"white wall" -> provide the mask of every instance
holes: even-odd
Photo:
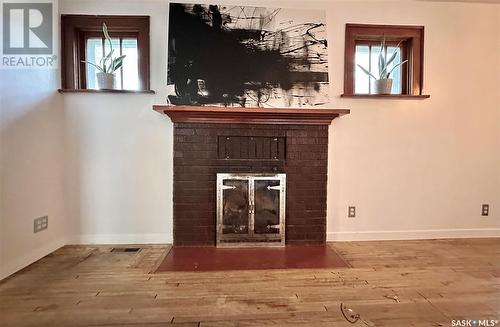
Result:
[[[64,163],[62,99],[56,91],[58,83],[59,74],[57,70],[0,70],[0,77],[0,249],[0,279],[5,277],[48,254],[66,243],[63,191],[64,183]],[[33,218],[49,215],[49,229],[33,234]]]
[[[483,236],[499,236],[500,178],[499,95],[498,66],[484,63],[498,62],[500,51],[498,44],[486,41],[499,38],[498,6],[484,4],[399,1],[396,6],[394,1],[331,1],[327,2],[275,1],[276,6],[326,8],[330,43],[331,107],[352,109],[351,115],[334,122],[331,133],[328,198],[328,239],[357,239]],[[75,131],[69,135],[69,170],[73,174],[70,186],[71,208],[70,215],[74,220],[73,231],[76,241],[91,242],[167,241],[171,240],[172,204],[171,200],[172,126],[168,119],[150,111],[152,102],[164,103],[167,25],[167,4],[163,1],[120,1],[119,7],[116,0],[90,1],[65,0],[61,4],[61,13],[140,14],[151,15],[152,73],[152,87],[158,91],[158,96],[116,95],[64,95],[68,129]],[[432,95],[428,100],[390,100],[342,99],[344,26],[347,22],[426,25],[424,91]],[[490,218],[479,216],[482,202],[491,204]],[[357,205],[357,218],[346,218],[347,205]],[[223,3],[242,3],[252,5],[270,5],[268,1],[224,1]]]
[[[151,112],[155,96],[145,95],[123,95],[119,96],[74,94],[64,96],[66,122],[68,187],[67,192],[68,216],[70,220],[70,243],[172,243],[172,125],[161,115]]]
[[[333,86],[333,94],[342,93],[343,45],[344,23],[351,22],[425,25],[424,93],[431,94],[430,100],[395,101],[334,99],[333,105],[352,108],[352,115],[336,122],[331,132],[332,146],[330,150],[329,179],[328,239],[378,239],[456,236],[500,236],[500,140],[499,133],[500,103],[498,95],[498,82],[500,48],[497,42],[500,33],[499,6],[483,4],[412,2],[382,5],[376,2],[348,1],[330,11],[330,40],[339,40],[332,48],[332,74],[339,83]],[[357,218],[346,219],[346,208],[349,204],[357,206]],[[480,217],[481,203],[490,203],[490,218]]]
[[[154,103],[165,103],[166,76],[167,20],[168,3],[161,1],[138,1],[96,0],[80,1],[60,1],[59,6],[61,14],[144,15],[151,16],[151,87],[159,93],[155,95],[139,94],[64,94],[64,106],[66,125],[67,155],[66,162],[68,174],[67,189],[68,216],[70,220],[70,243],[172,243],[172,180],[173,126],[166,117],[151,110]]]

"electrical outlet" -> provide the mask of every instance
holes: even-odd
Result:
[[[489,204],[483,204],[482,207],[482,216],[488,216],[489,214]]]
[[[356,215],[356,207],[354,206],[349,206],[348,209],[348,217],[350,218],[354,218]]]
[[[41,217],[34,219],[34,233],[37,233],[44,230],[48,228],[48,216],[45,216]]]

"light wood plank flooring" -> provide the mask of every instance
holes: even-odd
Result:
[[[138,253],[110,253],[110,247],[66,246],[0,283],[0,326],[260,326],[451,326],[452,319],[487,319],[500,320],[500,239],[469,239],[463,240],[386,241],[382,242],[338,242],[329,244],[349,262],[352,268],[311,270],[274,270],[192,273],[150,273],[166,251],[167,246],[146,246]],[[342,302],[362,316],[355,324],[347,323],[339,309]]]

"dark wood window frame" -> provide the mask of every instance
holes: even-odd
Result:
[[[85,88],[86,84],[86,64],[82,62],[85,57],[86,38],[90,35],[100,35],[102,32],[102,24],[105,22],[111,37],[130,36],[137,37],[138,56],[139,90],[110,90],[115,93],[122,91],[125,93],[138,92],[144,92],[151,93],[150,88],[150,16],[129,16],[61,15],[61,21],[62,41],[61,45],[62,81],[62,92],[72,92],[81,90],[98,92],[102,90],[90,90]]]
[[[344,93],[341,97],[370,97],[393,98],[427,98],[430,96],[422,94],[423,82],[424,36],[424,26],[388,25],[350,24],[346,24],[345,43],[344,76]],[[390,44],[396,44],[401,41],[402,60],[408,59],[408,61],[401,70],[402,74],[402,94],[387,95],[359,94],[355,94],[355,59],[356,45],[363,44],[380,44],[381,39],[384,35]]]

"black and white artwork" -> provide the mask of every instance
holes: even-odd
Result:
[[[169,15],[168,52],[168,82],[170,103],[176,105],[208,105],[246,107],[315,107],[323,105],[328,102],[328,66],[325,15],[324,11],[221,5],[187,4],[171,3]]]

